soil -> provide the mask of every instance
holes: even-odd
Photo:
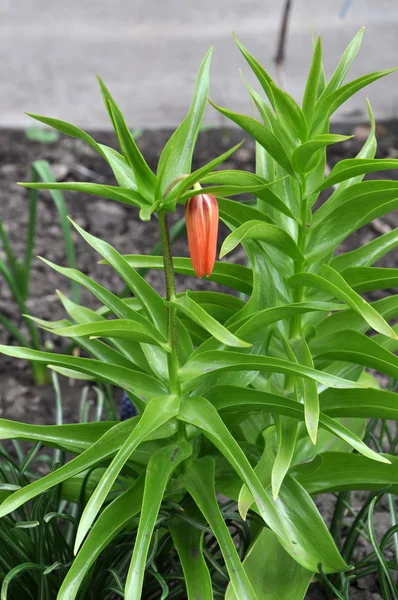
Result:
[[[28,140],[23,131],[0,130],[0,216],[17,258],[23,259],[28,216],[28,191],[16,185],[16,181],[30,181],[30,164],[35,160],[44,159],[50,162],[57,180],[84,181],[114,184],[114,179],[109,167],[91,148],[79,140],[61,136],[55,143],[45,144]],[[65,196],[70,216],[86,230],[114,245],[122,253],[147,254],[158,240],[156,219],[144,224],[139,220],[136,209],[93,196],[66,192]],[[50,384],[38,387],[33,385],[29,364],[0,355],[0,417],[32,423],[53,423],[55,418],[54,392]],[[36,317],[53,320],[64,318],[65,313],[55,292],[56,288],[71,297],[70,282],[37,259],[33,259],[28,307]],[[61,265],[66,265],[64,245],[56,209],[47,192],[41,192],[38,207],[37,234],[33,253]],[[98,264],[99,256],[82,239],[78,234],[74,233],[77,266],[80,270],[117,293],[123,288],[123,283],[108,267]],[[211,130],[201,132],[196,150],[193,167],[197,168],[241,140],[243,134],[238,130]],[[338,160],[355,156],[368,134],[368,125],[352,127],[335,128],[340,133],[354,134],[356,138],[331,147],[328,162],[331,168]],[[353,249],[398,225],[397,211],[365,227],[344,242],[344,250]],[[147,131],[138,138],[137,142],[151,168],[155,169],[161,149],[171,133],[167,131]],[[78,421],[78,411],[83,384],[77,382],[72,386],[62,377],[63,417],[66,423]],[[398,157],[398,123],[378,125],[378,157]],[[249,140],[224,164],[222,168],[254,171],[254,144]],[[24,331],[25,327],[6,284],[0,281],[0,312]],[[374,578],[363,588],[356,588],[350,597],[363,600],[380,600],[377,582]],[[214,283],[176,276],[178,289],[220,289]],[[57,351],[65,350],[65,343],[45,332],[42,336],[42,344]],[[116,138],[110,132],[91,132],[97,141],[117,148]],[[153,271],[148,274],[149,281],[159,292],[164,292],[163,274]],[[81,290],[81,300],[84,305],[97,309],[99,303],[89,292]],[[186,238],[182,238],[175,243],[174,252],[175,256],[187,256]],[[334,499],[326,496],[319,507],[325,516],[331,512]],[[372,178],[398,179],[398,171],[374,173]],[[0,328],[0,344],[15,344],[7,331]],[[307,597],[313,600],[324,597],[316,585],[312,585]],[[397,255],[390,254],[379,266],[396,266]],[[381,534],[389,527],[384,518],[378,526]],[[381,293],[375,292],[370,295],[371,299],[379,298]],[[244,255],[239,253],[234,257],[238,262]],[[224,238],[226,232],[221,230],[220,240]],[[121,396],[116,392],[117,405]]]

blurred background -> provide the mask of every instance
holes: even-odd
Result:
[[[189,106],[194,80],[200,61],[210,46],[214,45],[211,75],[211,98],[217,103],[241,112],[248,111],[248,96],[239,75],[240,67],[248,77],[249,71],[234,43],[230,32],[235,31],[240,40],[270,72],[274,74],[285,0],[163,0],[89,0],[47,1],[0,0],[0,66],[2,83],[0,97],[0,126],[26,127],[30,122],[24,111],[59,117],[88,128],[106,129],[110,127],[97,88],[95,73],[100,74],[121,106],[131,126],[148,129],[173,127],[179,123]],[[344,49],[361,26],[366,28],[362,47],[352,67],[348,81],[364,73],[394,66],[398,63],[398,3],[393,0],[292,0],[284,46],[284,73],[286,89],[297,99],[301,98],[312,49],[312,28],[323,37],[324,61],[327,76],[332,73]],[[398,117],[398,90],[396,77],[390,77],[358,93],[334,119],[356,121],[366,118],[365,96],[369,94],[376,119],[388,120]],[[220,125],[222,117],[210,108],[204,121],[210,125]]]

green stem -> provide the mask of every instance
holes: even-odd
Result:
[[[170,387],[170,393],[180,394],[180,387],[178,377],[178,370],[179,366],[178,357],[178,346],[176,324],[176,309],[168,303],[167,310],[167,336],[171,351],[168,355],[168,363]],[[170,238],[167,219],[167,213],[163,212],[159,212],[158,217],[163,256],[166,287],[166,297],[167,303],[176,298],[176,294],[174,272]]]

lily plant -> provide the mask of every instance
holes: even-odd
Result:
[[[237,44],[262,89],[260,94],[245,81],[257,118],[212,105],[256,140],[256,173],[218,168],[238,147],[234,147],[192,173],[191,162],[208,95],[211,49],[200,66],[191,107],[161,153],[156,174],[149,168],[108,88],[100,81],[104,102],[121,147],[119,151],[98,143],[83,130],[58,119],[32,115],[35,119],[89,144],[113,169],[116,185],[75,182],[24,183],[25,187],[95,194],[136,207],[143,222],[157,218],[163,256],[126,255],[74,224],[75,229],[100,256],[105,268],[115,269],[132,293],[122,299],[77,269],[43,262],[89,291],[99,300],[98,310],[88,309],[59,294],[67,316],[58,322],[35,320],[40,326],[81,346],[89,357],[70,356],[21,347],[1,346],[1,353],[49,365],[69,377],[99,380],[125,389],[139,415],[125,421],[39,427],[0,420],[1,437],[39,440],[74,456],[65,465],[11,493],[0,505],[1,517],[46,491],[90,472],[96,482],[87,499],[76,531],[73,562],[68,566],[57,599],[87,598],[91,566],[115,536],[139,523],[134,543],[124,549],[129,558],[123,583],[125,599],[184,597],[206,600],[225,595],[228,600],[302,600],[313,577],[349,573],[352,567],[338,549],[313,499],[317,494],[347,490],[398,491],[398,458],[372,450],[363,440],[367,418],[398,419],[396,395],[381,388],[367,368],[398,378],[398,328],[388,322],[398,316],[398,296],[391,295],[370,303],[360,294],[397,285],[398,270],[372,266],[398,245],[397,229],[343,254],[339,246],[355,231],[398,207],[398,182],[381,179],[363,181],[365,174],[398,168],[398,159],[376,159],[375,124],[369,102],[370,136],[355,158],[342,160],[326,175],[327,146],[345,141],[350,137],[328,133],[332,114],[357,91],[395,70],[376,71],[345,84],[346,75],[361,43],[362,29],[349,45],[329,82],[325,79],[320,38],[314,43],[313,56],[301,106],[274,82],[270,75],[237,39]],[[252,539],[249,550],[242,556],[220,509],[217,494],[233,499]],[[173,257],[167,220],[178,204],[185,204],[190,258]],[[203,277],[231,289],[231,294],[212,291],[176,291],[174,273]],[[168,586],[153,567],[154,546],[175,553],[177,579]],[[220,258],[242,245],[247,257],[246,266],[215,260],[218,218],[231,230],[221,246]],[[166,294],[160,295],[137,271],[141,268],[164,270]],[[215,570],[204,548],[207,534],[214,535],[224,562]],[[330,193],[323,205],[317,202],[324,189]],[[252,201],[230,199],[244,192]],[[172,590],[183,581],[183,590],[178,597]],[[160,591],[153,596],[153,577]]]

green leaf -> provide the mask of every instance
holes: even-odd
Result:
[[[191,463],[184,475],[182,481],[209,524],[216,538],[222,553],[232,586],[237,596],[242,600],[257,600],[257,597],[246,574],[241,562],[231,535],[219,508],[214,486],[215,470],[214,459],[208,456]]]
[[[271,193],[271,194],[266,190],[275,183],[266,182],[259,185],[250,186],[240,185],[211,185],[204,188],[202,193],[211,194],[216,197],[220,196],[230,196],[244,194],[250,194],[257,197],[260,197],[264,195],[271,198],[270,205],[272,201],[279,206],[284,204],[280,201],[278,203],[278,197],[275,201],[275,194]],[[182,194],[179,199],[179,203],[184,203],[196,193],[192,191],[189,191]],[[289,208],[284,208],[284,213],[288,212],[290,217],[291,215]]]
[[[263,411],[293,417],[300,420],[304,420],[304,410],[301,404],[288,398],[267,392],[227,385],[214,387],[208,394],[209,399],[218,411],[239,412],[239,406],[246,415],[248,410],[261,412]],[[375,461],[384,463],[389,462],[381,455],[376,453],[367,446],[364,442],[348,429],[334,419],[321,412],[319,418],[319,426],[339,437],[359,452]]]
[[[293,239],[281,227],[256,220],[250,220],[239,227],[228,236],[224,241],[220,251],[220,259],[230,252],[246,239],[256,240],[265,242],[277,248],[293,259],[300,261],[304,258]]]
[[[356,382],[343,379],[339,377],[298,364],[293,364],[288,360],[280,359],[267,356],[251,355],[238,352],[228,351],[209,351],[194,355],[190,358],[184,366],[180,368],[180,374],[182,381],[186,381],[190,388],[193,379],[215,371],[238,371],[242,370],[271,372],[310,378],[323,384],[329,387],[354,388],[364,387]]]
[[[319,159],[318,151],[323,150],[328,146],[337,143],[343,142],[354,137],[352,136],[348,136],[332,134],[322,134],[314,137],[309,141],[304,143],[295,150],[292,156],[292,165],[295,170],[300,173],[306,173],[314,169]]]
[[[331,493],[347,490],[366,490],[378,492],[384,491],[388,487],[390,493],[398,494],[398,460],[396,456],[386,455],[391,464],[384,464],[376,463],[368,458],[357,454],[342,452],[326,452],[317,456],[313,461],[295,466],[292,472],[297,480],[310,494]]]
[[[138,188],[135,173],[122,155],[114,149],[104,145],[100,145],[106,160],[111,168],[117,182],[121,188],[134,190],[134,191],[138,192]],[[149,195],[147,200],[150,201]]]
[[[187,293],[171,301],[170,300],[170,305],[174,306],[180,311],[202,327],[218,340],[228,346],[241,347],[249,347],[253,345],[240,339],[233,334],[210,315],[198,304]]]
[[[128,369],[132,367],[132,362],[136,365],[135,361],[130,359],[130,355],[126,356],[124,352],[117,351],[110,347],[102,341],[80,337],[73,337],[76,344],[83,348],[93,357],[104,362],[126,367]],[[33,317],[29,317],[46,330],[56,335],[63,335],[63,331],[71,328],[71,323],[66,320],[55,322],[47,322]],[[91,377],[80,373],[78,378],[84,378],[91,379]],[[54,366],[54,370],[58,372],[59,367]],[[96,326],[92,322],[89,326],[90,327]],[[71,377],[73,370],[69,369]],[[87,327],[85,324],[83,328]],[[62,332],[59,334],[58,331]]]
[[[182,194],[193,186],[197,182],[202,182],[213,169],[226,160],[244,143],[244,140],[241,142],[192,173],[186,177],[172,189],[165,199],[163,204],[166,206],[174,200],[178,200],[181,194]]]
[[[143,309],[152,320],[155,325],[164,335],[167,331],[166,312],[164,301],[161,297],[144,278],[140,276],[116,250],[111,245],[88,233],[75,223],[71,221],[74,226],[91,247],[93,247],[101,256],[107,260],[118,273],[133,292],[140,302]]]
[[[121,319],[116,319],[109,321],[102,321],[94,323],[89,323],[56,329],[55,332],[58,335],[72,338],[90,336],[94,337],[119,338],[135,341],[144,342],[161,346],[165,350],[169,351],[165,337],[158,331],[154,332],[146,328],[136,321]]]
[[[284,416],[276,416],[275,418],[278,444],[278,448],[274,464],[272,469],[271,480],[272,496],[275,501],[277,498],[285,477],[290,467],[295,450],[298,430],[298,421],[292,418]]]
[[[132,600],[141,598],[142,589],[148,552],[156,521],[167,484],[173,472],[180,463],[190,456],[192,452],[192,446],[186,440],[179,443],[170,444],[156,451],[152,456],[147,466],[139,525],[134,545],[134,549],[130,564],[125,585],[125,596]]]
[[[177,516],[168,523],[169,529],[183,569],[185,584],[187,590],[188,600],[212,600],[213,596],[211,576],[202,552],[203,546],[204,531],[193,525],[181,519]],[[201,515],[192,500],[190,504],[184,503],[184,516],[194,517],[196,521],[200,520]]]
[[[338,65],[326,87],[323,95],[326,96],[340,87],[360,47],[364,31],[364,27],[362,27],[347,47]]]
[[[204,111],[207,103],[209,83],[209,70],[211,57],[213,48],[211,48],[208,52],[203,60],[198,73],[194,94],[191,106],[184,120],[170,138],[163,150],[159,160],[158,169],[158,176],[162,193],[164,193],[171,182],[177,177],[183,174],[189,174],[191,170],[192,157],[196,141],[200,128]]]
[[[316,358],[320,358],[351,362],[373,368],[386,374],[394,379],[398,379],[398,357],[388,350],[384,348],[371,338],[356,331],[349,330],[341,331],[322,337],[319,341],[315,338],[310,344],[312,355]]]
[[[309,273],[302,273],[292,276],[288,282],[291,287],[300,286],[311,286],[326,292],[341,300],[348,306],[360,314],[369,325],[375,330],[391,338],[396,339],[396,334],[380,314],[350,287],[339,273],[327,265],[323,265],[321,272],[322,276]]]
[[[324,93],[317,103],[313,128],[314,132],[321,128],[326,118],[328,118],[348,99],[362,88],[383,77],[396,71],[398,69],[394,68],[386,70],[370,73],[358,78],[328,94]]]
[[[91,566],[100,554],[114,537],[119,533],[140,510],[142,502],[142,496],[144,488],[144,477],[142,476],[127,490],[121,494],[108,506],[104,510],[94,524],[92,530],[83,544],[80,550],[66,574],[58,593],[58,600],[75,600],[84,579]]]
[[[46,445],[58,447],[68,447],[68,450],[79,453],[88,448],[100,438],[105,433],[117,423],[115,422],[106,422],[84,423],[61,425],[32,425],[13,421],[5,419],[0,419],[0,439],[21,439],[31,441],[41,441]]]
[[[249,488],[254,497],[259,512],[264,520],[277,536],[285,550],[304,567],[315,571],[320,561],[325,571],[345,570],[346,566],[332,540],[323,521],[309,497],[305,497],[305,493],[295,481],[293,492],[300,496],[300,503],[294,502],[290,509],[282,500],[273,501],[270,491],[266,492],[261,484],[242,450],[226,427],[213,406],[203,398],[189,398],[182,402],[179,418],[198,426],[226,458],[242,480]],[[193,477],[193,481],[205,501],[208,494],[197,482],[197,478]],[[292,514],[298,506],[306,513],[304,518]],[[208,474],[209,466],[204,471],[204,475]]]
[[[293,169],[289,158],[283,146],[279,140],[269,128],[250,117],[240,114],[234,112],[211,103],[218,111],[241,127],[251,135],[274,159],[286,172],[295,177],[295,173]]]
[[[357,292],[366,292],[374,290],[396,288],[398,285],[398,269],[389,268],[361,267],[357,267],[345,269],[341,274],[349,285]]]
[[[82,182],[38,182],[36,183],[19,183],[20,186],[32,189],[66,190],[85,193],[100,196],[126,204],[135,206],[140,208],[144,206],[149,206],[147,200],[138,192],[131,189],[114,186]]]
[[[29,113],[25,113],[29,116],[38,121],[50,126],[59,131],[69,136],[77,138],[87,143],[98,153],[103,156],[103,153],[99,144],[88,134],[74,125],[58,119],[42,116],[35,114]]]
[[[261,65],[249,52],[239,41],[234,33],[233,35],[234,39],[239,49],[255,75],[269,100],[272,106],[274,106],[273,92],[272,85],[273,81],[269,74],[265,70]]]
[[[212,274],[208,279],[226,286],[246,294],[250,294],[252,290],[252,273],[251,269],[240,265],[228,263],[216,262]],[[163,257],[142,255],[125,255],[124,257],[131,267],[138,268],[143,268],[164,269]],[[196,277],[190,258],[173,258],[174,272]]]
[[[317,212],[315,216],[306,254],[307,263],[314,262],[328,255],[350,234],[373,220],[398,208],[398,190],[378,190],[368,193],[359,193],[365,190],[354,190],[355,184],[340,195],[339,200],[347,191],[357,195],[354,198],[337,207],[329,214],[322,214],[322,219],[316,219]],[[357,185],[362,186],[381,182],[366,181]],[[395,182],[389,182],[393,186],[394,186]]]
[[[337,256],[333,258],[330,264],[334,269],[340,272],[351,267],[365,267],[370,266],[394,249],[398,246],[398,228],[393,230],[374,239],[368,243],[356,249]]]
[[[137,417],[128,420],[124,422],[118,423],[109,429],[83,452],[81,454],[62,466],[58,469],[18,490],[4,501],[0,506],[0,517],[10,513],[29,500],[51,488],[92,467],[101,463],[114,453],[118,451],[128,437],[138,424],[141,417]],[[165,437],[169,437],[176,429],[173,425],[172,429],[169,427],[157,430],[152,436],[148,436],[148,439],[161,439]]]
[[[332,417],[351,417],[385,419],[398,420],[398,407],[396,393],[384,390],[372,388],[352,391],[350,390],[341,390],[337,393],[331,389],[325,390],[320,396],[321,407],[323,412]]]
[[[156,178],[143,157],[131,133],[119,108],[115,102],[109,91],[100,78],[98,79],[105,104],[109,113],[124,156],[132,169],[140,191],[143,192],[149,201],[153,200],[153,194],[156,182]]]
[[[120,472],[132,453],[145,438],[178,414],[179,406],[179,399],[175,396],[171,395],[169,396],[165,395],[154,398],[148,403],[142,416],[137,425],[124,442],[108,467],[86,505],[82,514],[76,534],[74,549],[76,553],[106,499]]]
[[[259,534],[250,547],[243,561],[243,565],[257,595],[258,600],[304,600],[305,595],[314,574],[301,566],[290,556],[283,549],[274,533],[269,528],[262,528]],[[226,590],[225,600],[240,600],[234,592],[230,584]]]
[[[253,207],[237,201],[219,197],[217,199],[220,217],[230,228],[234,227],[234,228],[238,227],[245,222],[249,220],[259,220],[267,223],[271,223],[273,222],[267,215]]]
[[[38,351],[22,347],[6,346],[0,345],[0,352],[8,356],[29,360],[34,360],[49,365],[54,365],[68,368],[95,376],[99,379],[111,383],[129,391],[139,398],[145,403],[152,398],[165,393],[166,389],[163,383],[151,376],[136,370],[130,369],[98,360]]]
[[[313,51],[313,56],[304,94],[302,108],[308,126],[311,127],[314,114],[317,94],[318,87],[322,65],[322,45],[320,36],[319,35]]]
[[[302,303],[295,303],[275,306],[244,315],[240,312],[236,316],[233,323],[228,324],[230,330],[234,333],[238,333],[244,337],[249,336],[262,331],[270,325],[281,320],[284,320],[295,315],[318,311],[327,313],[345,308],[343,304],[319,302],[304,302]],[[219,346],[214,340],[210,340],[196,349],[194,354],[215,349]]]
[[[386,170],[398,169],[398,159],[353,158],[339,161],[333,168],[329,175],[324,179],[322,183],[315,191],[319,192],[327,188],[357,176],[364,175],[373,172],[378,172]],[[353,136],[347,136],[348,139]]]
[[[293,219],[295,218],[289,208],[284,202],[271,188],[277,181],[270,182],[258,175],[250,173],[246,173],[242,171],[233,170],[221,171],[223,170],[209,174],[202,183],[219,183],[226,186],[238,186],[242,189],[245,188],[251,190],[255,196],[278,211]],[[263,215],[262,220],[270,221],[269,217]],[[250,207],[243,205],[250,210]],[[223,200],[219,197],[218,201]],[[252,217],[258,219],[261,217]]]
[[[231,326],[231,330],[235,333],[239,331],[239,335],[247,336],[254,332],[262,329],[274,323],[297,315],[314,312],[323,312],[328,313],[332,311],[338,311],[346,307],[342,304],[322,302],[310,302],[294,303],[274,306],[249,315],[243,319],[237,321]]]
[[[304,402],[305,420],[307,430],[313,444],[316,444],[319,416],[319,400],[316,382],[310,379],[303,378],[301,388]],[[314,368],[313,358],[304,335],[294,345],[295,354],[299,363],[311,368]]]
[[[347,309],[338,313],[331,314],[322,320],[317,326],[317,338],[342,330],[352,329],[364,333],[370,328],[367,322],[363,320],[362,316],[352,309]],[[390,296],[371,303],[371,306],[377,310],[387,321],[398,316],[398,296]]]
[[[109,338],[109,342],[134,365],[139,367],[142,370],[150,373],[151,369],[143,351],[138,344],[118,338]],[[72,319],[79,324],[104,322],[105,318],[96,312],[74,303],[58,291],[57,293],[65,309]],[[151,323],[139,314],[133,311],[130,312],[138,316],[136,322],[143,326],[143,324],[148,325],[150,330],[155,327]]]
[[[299,106],[290,95],[279,88],[276,84],[272,83],[271,86],[274,98],[275,106],[277,117],[290,131],[294,132],[297,138],[304,142],[307,140],[308,134],[306,121],[304,115]]]

